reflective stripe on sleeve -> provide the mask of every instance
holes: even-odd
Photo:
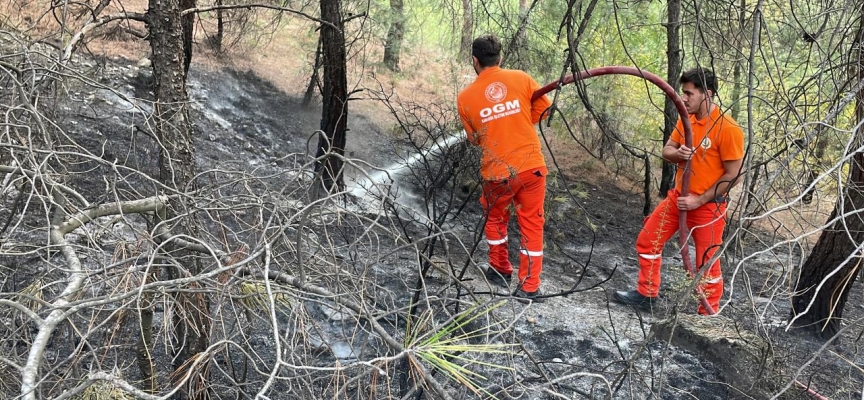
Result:
[[[644,258],[642,259],[653,260],[660,259],[662,256],[662,254],[639,254],[639,257]]]

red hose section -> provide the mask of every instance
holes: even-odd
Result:
[[[608,66],[581,71],[550,83],[534,92],[532,97],[533,101],[553,90],[576,81],[603,75],[630,75],[645,79],[661,89],[674,102],[680,116],[685,116],[689,114],[683,101],[673,88],[663,79],[651,73],[634,67],[620,66]],[[686,223],[687,211],[681,210],[679,220],[679,239],[681,247],[681,254],[685,269],[692,278],[695,274],[689,254],[689,248],[687,244],[689,233]],[[681,196],[687,196],[689,192],[691,170],[690,165],[690,160],[687,160],[684,167],[682,183]],[[681,118],[685,134],[685,145],[689,148],[693,148],[692,137],[692,128],[689,118]],[[709,314],[715,314],[715,310],[708,302],[701,288],[697,285],[695,292],[704,310]]]
[[[794,383],[796,386],[803,390],[812,397],[817,399],[818,400],[829,400],[828,398],[820,394],[814,390],[808,385],[806,385],[795,379]]]
[[[665,80],[651,73],[633,67],[617,66],[608,66],[578,72],[578,73],[550,83],[534,92],[532,101],[562,86],[587,78],[605,75],[620,74],[640,77],[656,85],[674,102],[680,115],[688,115],[687,109],[679,95]],[[682,259],[686,270],[691,276],[695,274],[693,270],[686,241],[689,231],[686,225],[686,211],[680,211],[679,232]],[[685,162],[682,184],[681,196],[685,196],[689,193],[690,177],[690,161]],[[692,128],[689,118],[681,118],[685,134],[685,145],[692,149]],[[696,287],[696,293],[705,311],[712,315],[716,313],[708,302],[700,287]],[[794,384],[816,399],[827,400],[827,398],[795,379]]]

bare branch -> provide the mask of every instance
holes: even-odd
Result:
[[[192,13],[201,13],[216,10],[245,9],[260,8],[286,12],[298,15],[321,24],[330,26],[334,29],[339,30],[339,28],[329,22],[313,16],[301,11],[290,8],[271,5],[270,4],[255,3],[251,4],[245,4],[227,5],[203,7],[182,10],[181,15],[186,15]]]

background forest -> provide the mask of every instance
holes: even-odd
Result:
[[[447,0],[287,1],[171,0],[1,0],[0,17],[0,399],[421,398],[864,398],[861,261],[864,250],[864,6],[858,2]],[[527,70],[542,85],[597,66],[628,66],[661,76],[675,89],[682,70],[698,66],[714,69],[720,81],[718,104],[740,124],[746,134],[744,181],[732,193],[722,257],[727,291],[718,317],[694,317],[693,280],[681,271],[680,246],[668,245],[661,309],[647,314],[609,303],[607,291],[632,286],[636,272],[632,246],[642,217],[672,185],[675,169],[659,157],[679,115],[663,91],[636,76],[598,76],[555,89],[550,121],[540,126],[549,164],[546,303],[523,305],[486,283],[478,266],[485,259],[478,194],[476,150],[462,142],[454,98],[475,76],[470,64],[470,41],[485,33],[496,33],[505,45],[503,67]]]

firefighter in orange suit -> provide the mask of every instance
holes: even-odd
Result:
[[[501,43],[494,35],[475,38],[472,48],[473,66],[478,78],[459,94],[457,101],[458,111],[469,141],[482,149],[481,170],[483,189],[481,204],[487,217],[485,234],[489,247],[489,268],[484,272],[490,281],[508,289],[514,269],[509,260],[507,227],[510,216],[508,205],[514,205],[521,234],[519,270],[519,285],[514,294],[521,301],[538,300],[543,260],[544,203],[547,171],[538,136],[534,127],[551,103],[546,96],[532,102],[531,97],[540,85],[524,71],[500,69]]]
[[[650,308],[659,294],[663,245],[678,231],[680,210],[687,210],[687,225],[695,245],[696,270],[708,269],[700,283],[709,305],[716,311],[723,291],[723,281],[719,258],[709,266],[705,266],[721,245],[726,213],[728,191],[740,181],[744,149],[744,138],[742,130],[734,120],[720,111],[712,99],[717,92],[717,82],[712,70],[697,68],[684,72],[680,79],[682,95],[693,129],[693,149],[686,147],[682,122],[678,122],[676,129],[663,149],[663,158],[668,161],[678,163],[676,186],[648,217],[636,241],[636,249],[640,268],[636,290],[614,292],[613,297],[617,302],[642,308]],[[690,195],[680,196],[685,162],[689,159],[691,171]],[[701,314],[708,313],[700,303],[697,311]]]

